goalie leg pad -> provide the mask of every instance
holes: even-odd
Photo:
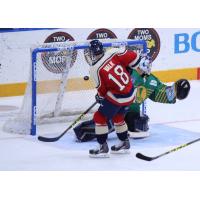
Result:
[[[149,128],[148,121],[149,121],[149,117],[147,115],[141,116],[139,114],[137,115],[134,113],[130,112],[126,114],[125,120],[127,124],[128,128],[129,137],[134,138],[141,138],[148,137],[149,135],[149,131],[148,133]]]
[[[149,119],[150,118],[146,115],[143,116],[135,115],[135,113],[130,112],[126,114],[125,121],[126,121],[128,128],[128,130],[132,132],[137,131],[148,131],[149,129],[148,123]]]
[[[86,121],[79,124],[73,129],[75,133],[76,137],[79,143],[80,142],[85,142],[90,141],[96,138],[95,131],[95,125],[93,120],[88,120],[90,121]]]
[[[90,121],[86,121],[79,124],[73,129],[74,131],[78,142],[85,142],[90,141],[96,138],[95,129],[95,124],[93,120],[88,120]],[[110,133],[114,131],[114,126],[111,120],[106,124],[108,124],[109,132]]]
[[[140,139],[145,138],[150,136],[150,133],[147,131],[143,132],[139,131],[141,132],[134,132],[128,131],[129,138],[138,139]]]

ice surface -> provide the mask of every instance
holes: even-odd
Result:
[[[92,141],[87,143],[77,143],[75,140],[73,130],[71,130],[61,139],[57,142],[51,143],[38,142],[37,137],[28,136],[24,136],[17,134],[11,134],[0,131],[0,170],[196,170],[200,171],[200,142],[196,143],[151,162],[147,162],[140,160],[135,157],[136,152],[140,152],[150,156],[154,156],[169,150],[175,147],[200,137],[200,114],[199,110],[200,94],[200,81],[191,81],[191,92],[188,98],[183,101],[179,101],[174,105],[160,104],[148,101],[147,108],[147,113],[150,117],[150,137],[145,139],[131,140],[132,149],[130,155],[112,155],[107,159],[91,159],[88,155],[88,150],[96,146],[96,141]],[[67,128],[70,123],[58,123],[56,124],[41,125],[38,130],[40,135],[48,134],[48,136],[58,135]],[[9,106],[20,107],[22,101],[20,97],[10,98],[0,98],[0,109],[4,106]],[[12,114],[17,112],[17,108],[12,110],[0,110],[0,130],[3,124]],[[114,133],[109,135],[108,145],[111,145],[118,142]]]

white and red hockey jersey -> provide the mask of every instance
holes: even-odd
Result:
[[[99,95],[107,99],[113,103],[117,105],[124,106],[129,105],[133,102],[135,98],[136,90],[134,92],[134,89],[130,75],[127,70],[127,67],[133,66],[138,63],[140,59],[140,55],[133,51],[129,50],[120,51],[114,52],[111,50],[107,52],[106,52],[104,56],[93,66],[90,67],[90,75],[93,79],[96,85],[97,90]]]

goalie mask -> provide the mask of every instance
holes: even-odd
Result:
[[[146,56],[142,57],[138,67],[144,74],[149,75],[150,75],[152,66],[152,62],[150,57],[149,56]]]
[[[97,63],[103,56],[104,55],[104,51],[102,43],[98,40],[93,40],[90,42],[89,53],[88,51],[88,56],[90,60],[91,65],[93,65]]]

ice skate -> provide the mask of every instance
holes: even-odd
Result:
[[[101,144],[99,148],[95,149],[93,149],[89,150],[89,156],[93,158],[108,158],[109,156],[108,151],[109,153],[109,149],[107,144],[106,142],[102,144],[102,146]]]
[[[117,145],[112,146],[111,149],[111,153],[116,154],[129,154],[130,152],[130,143],[128,139],[124,141],[122,141]]]

